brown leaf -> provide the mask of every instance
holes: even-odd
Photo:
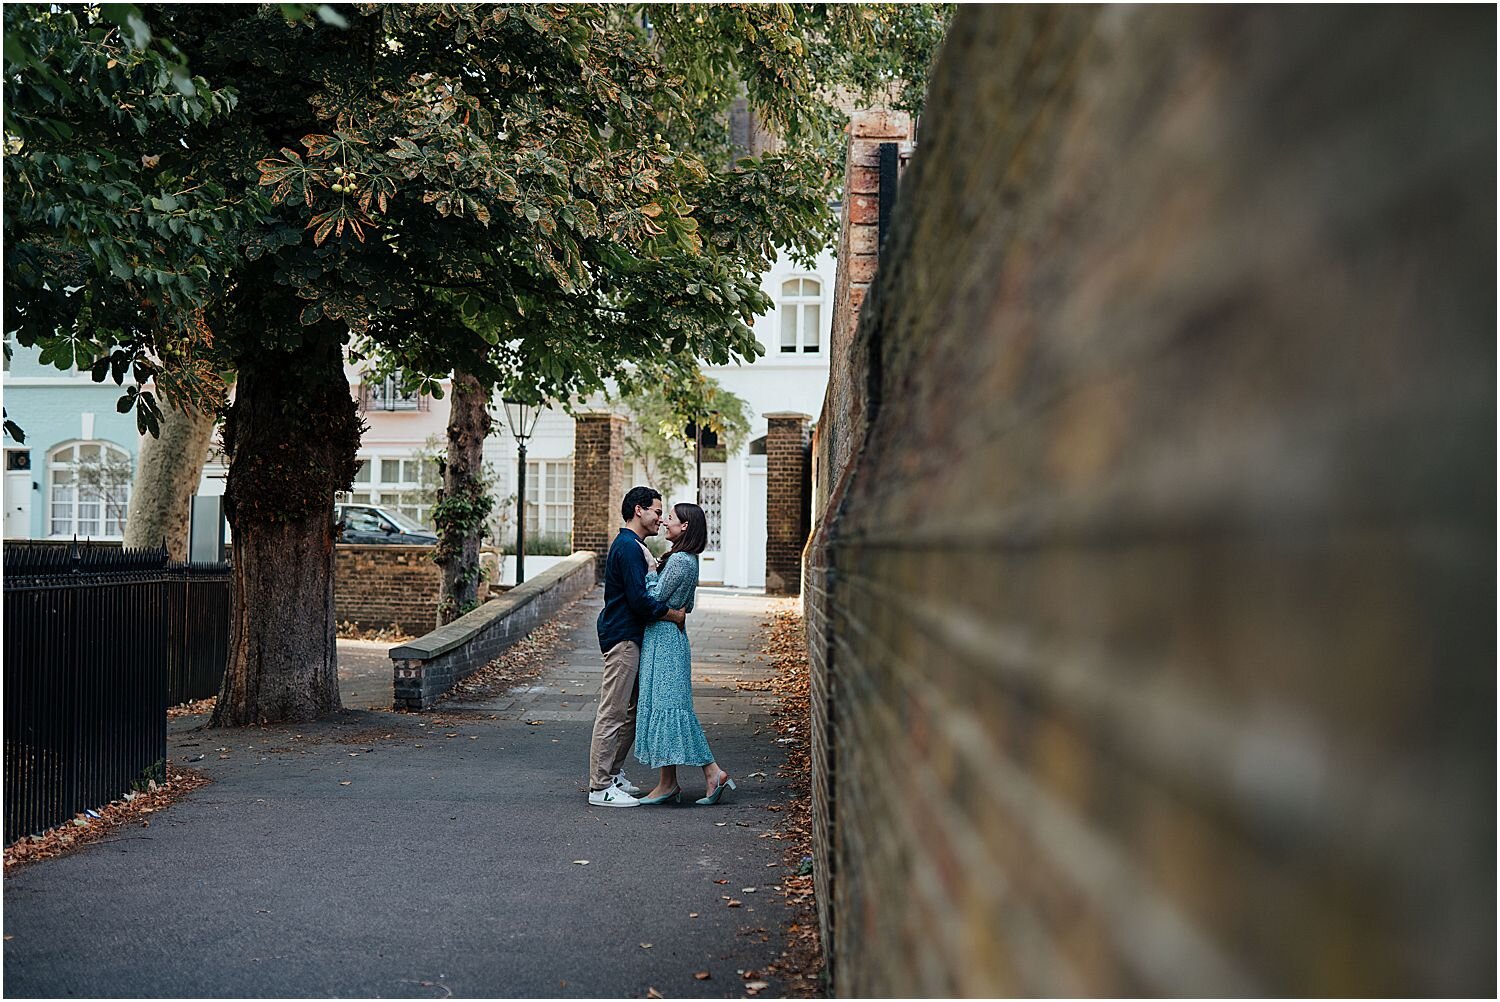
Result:
[[[701,981],[710,979],[712,974],[708,971],[702,971],[694,973],[694,978]]]

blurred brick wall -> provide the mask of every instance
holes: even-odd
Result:
[[[872,377],[858,466],[819,477],[848,485],[809,547],[807,601],[813,663],[826,662],[832,818],[814,818],[832,848],[820,871],[836,992],[856,996],[1083,995],[1493,995],[1495,987],[1495,11],[1489,8],[1001,7],[960,8],[934,76],[916,154],[847,365]]]
[[[866,430],[867,352],[852,349],[860,312],[879,261],[879,147],[886,142],[905,143],[911,139],[911,117],[899,112],[868,110],[853,112],[849,128],[837,272],[831,321],[830,370],[822,409],[809,440],[810,526],[802,557],[802,595],[809,651],[814,841],[819,846],[829,845],[836,807],[833,797],[835,757],[830,746],[836,702],[832,697],[830,659],[833,639],[829,620],[830,590],[834,577],[829,544],[854,467],[852,462]],[[834,936],[834,916],[830,910],[833,855],[817,851],[814,862],[817,904],[824,943],[830,945]]]
[[[402,545],[341,545],[335,547],[335,618],[338,623],[351,622],[364,629],[383,629],[396,623],[411,635],[420,636],[436,628],[442,569],[432,562],[433,547]]]

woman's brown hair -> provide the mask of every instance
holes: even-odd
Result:
[[[658,563],[658,572],[664,568],[668,558],[674,553],[681,552],[699,554],[703,552],[707,543],[707,534],[706,517],[701,507],[692,503],[682,502],[674,505],[674,512],[679,520],[686,523],[686,529],[668,552],[664,554]]]

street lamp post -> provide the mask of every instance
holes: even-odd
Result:
[[[518,451],[517,533],[516,548],[516,585],[520,585],[524,580],[526,480],[526,461],[527,443],[533,432],[542,409],[540,405],[504,398],[503,405],[508,426],[517,443]]]

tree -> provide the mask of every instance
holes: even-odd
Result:
[[[626,452],[643,466],[649,483],[666,495],[675,488],[689,483],[693,475],[693,455],[689,425],[701,426],[703,430],[714,432],[723,448],[731,452],[737,451],[750,429],[748,409],[744,400],[694,369],[651,384],[638,385],[620,398],[619,403],[632,422],[632,430],[626,441]]]
[[[223,400],[223,385],[205,359],[208,348],[201,310],[227,260],[230,233],[258,211],[254,200],[233,200],[216,180],[194,173],[194,152],[182,143],[232,113],[235,94],[187,73],[177,48],[153,36],[135,6],[122,4],[94,8],[13,3],[4,9],[5,328],[23,345],[41,345],[40,361],[66,370],[89,369],[95,380],[133,378],[120,405],[123,412],[135,407],[141,431],[155,430],[160,413],[155,397],[215,405]],[[155,377],[156,391],[142,390]]]
[[[812,144],[721,171],[671,137],[694,132],[691,120],[716,94],[716,59],[746,68],[747,90],[794,143],[810,118],[795,107],[809,95],[798,54],[837,38],[853,16],[829,8],[820,22],[788,8],[701,9],[706,23],[723,24],[716,41],[694,41],[664,25],[693,13],[670,8],[659,27],[635,8],[584,4],[564,8],[497,5],[341,5],[336,16],[290,22],[274,7],[184,5],[141,7],[140,17],[170,39],[195,74],[195,93],[223,96],[210,115],[168,116],[163,130],[132,133],[139,105],[105,86],[109,115],[64,102],[58,113],[71,146],[65,175],[87,150],[103,163],[169,165],[172,181],[153,196],[135,171],[127,208],[102,206],[111,226],[94,257],[70,244],[64,262],[95,269],[101,259],[142,297],[118,299],[115,326],[97,334],[75,303],[60,302],[50,259],[25,289],[52,313],[27,313],[23,343],[128,367],[205,393],[215,370],[238,373],[223,437],[231,465],[225,505],[235,536],[235,606],[230,661],[214,724],[310,719],[338,708],[332,596],[333,496],[352,482],[361,424],[341,370],[346,348],[387,359],[428,392],[450,371],[541,399],[571,399],[599,389],[629,358],[690,356],[724,364],[758,350],[748,324],[768,305],[757,284],[779,241],[810,253],[827,240],[831,169]],[[62,46],[92,52],[101,24],[87,8],[47,22]],[[165,269],[171,243],[195,238],[202,229],[202,268]],[[111,255],[145,228],[151,236],[114,271]],[[37,214],[68,216],[38,194]]]
[[[196,493],[210,448],[216,421],[213,411],[206,411],[189,402],[180,407],[168,402],[161,405],[156,435],[142,435],[130,494],[129,511],[125,524],[124,546],[134,548],[152,548],[165,545],[171,560],[184,561],[188,558],[192,499]]]

